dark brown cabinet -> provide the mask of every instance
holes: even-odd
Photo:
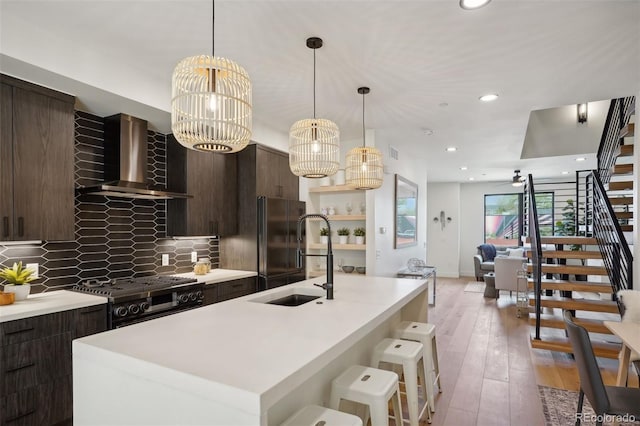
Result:
[[[0,205],[0,241],[19,240],[72,240],[74,236],[74,97],[2,75],[1,80],[1,113],[2,129],[0,133],[0,190],[3,195]]]
[[[251,294],[256,292],[256,277],[250,277],[214,284],[205,285],[204,296],[204,305],[207,305],[224,301]]]
[[[252,144],[243,150],[237,153],[238,165],[238,198],[237,202],[238,232],[233,238],[221,240],[221,268],[257,271],[257,238],[257,196],[295,200],[299,200],[299,178],[290,171],[289,165],[288,154],[274,149],[257,144]]]
[[[187,149],[180,145],[173,136],[169,134],[167,142],[167,186],[172,190],[185,192],[194,198],[167,200],[167,235],[171,236],[234,235],[237,229],[237,159],[235,154],[224,154],[200,152]]]
[[[0,323],[0,425],[21,425],[69,423],[72,417],[72,339],[107,330],[107,316],[106,305],[99,305]]]

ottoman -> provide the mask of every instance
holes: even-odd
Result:
[[[488,273],[484,275],[485,288],[484,293],[484,297],[491,298],[499,298],[499,291],[495,287],[495,273]]]

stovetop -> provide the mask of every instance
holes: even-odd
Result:
[[[121,278],[110,280],[98,280],[100,279],[87,280],[73,287],[71,290],[114,298],[139,293],[145,293],[167,289],[176,286],[197,282],[196,278],[188,278],[166,275],[156,275],[152,276],[133,278]]]

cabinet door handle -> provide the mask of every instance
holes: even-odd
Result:
[[[9,237],[9,218],[8,216],[4,216],[3,219],[3,237]]]
[[[30,368],[35,366],[35,363],[33,362],[26,364],[6,370],[5,373],[10,373],[25,369]]]
[[[19,217],[18,220],[18,235],[19,237],[23,237],[24,235],[24,219],[23,217]]]
[[[20,333],[34,331],[34,327],[28,327],[30,328],[26,328],[14,331],[6,332],[5,331],[5,335],[9,335],[18,334]]]
[[[20,414],[11,418],[7,418],[6,421],[7,425],[8,423],[12,423],[18,420],[36,413],[37,410],[36,409],[32,409],[26,413]]]

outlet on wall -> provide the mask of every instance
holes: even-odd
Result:
[[[27,269],[30,269],[34,271],[34,273],[30,276],[36,279],[39,278],[39,264],[37,263],[27,263],[26,266]]]
[[[193,262],[197,262],[197,253],[196,251],[192,251],[191,254],[191,261]]]
[[[162,254],[161,259],[161,265],[164,266],[168,266],[169,264],[169,254]]]

